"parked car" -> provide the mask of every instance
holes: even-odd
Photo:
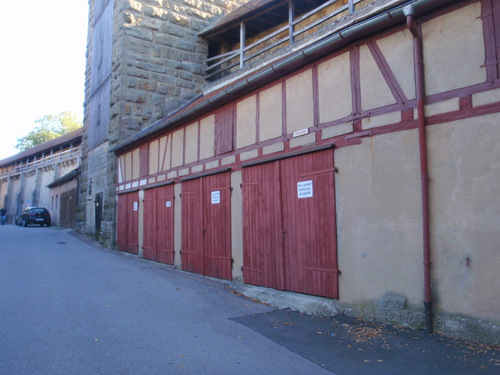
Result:
[[[40,207],[28,207],[21,213],[17,219],[16,223],[25,227],[31,224],[38,224],[42,226],[51,226],[51,217],[49,212],[46,208]]]

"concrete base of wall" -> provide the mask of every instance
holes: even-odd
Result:
[[[415,306],[409,306],[405,297],[392,293],[388,293],[377,302],[354,305],[342,304],[337,300],[254,286],[244,284],[240,281],[228,282],[231,288],[249,298],[274,307],[280,309],[286,308],[312,315],[331,316],[338,314],[344,314],[367,320],[373,320],[416,329],[425,329],[425,316],[423,309],[419,309]],[[454,316],[450,314],[436,313],[434,319],[434,328],[436,332],[447,336],[469,340],[490,345],[498,345],[500,341],[500,327],[494,323],[465,317]]]

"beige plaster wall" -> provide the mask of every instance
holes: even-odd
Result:
[[[24,188],[22,193],[22,197],[23,209],[29,206],[33,206],[36,202],[33,202],[33,193],[36,188],[37,173],[34,169],[33,171],[28,173],[24,173],[22,178],[23,182],[22,184]]]
[[[132,151],[132,164],[133,162],[132,171],[132,179],[136,179],[139,178],[140,174],[140,149],[136,149]]]
[[[351,88],[350,65],[350,53],[348,52],[329,60],[323,63],[318,66],[318,81],[319,119],[320,123],[324,123],[348,116],[352,113],[352,97]]]
[[[205,159],[211,157],[215,155],[214,143],[215,125],[215,117],[216,116],[212,115],[201,119],[200,124],[200,158]]]
[[[24,208],[25,208],[25,205],[20,203],[18,207],[17,200],[19,190],[20,192],[21,186],[21,177],[19,176],[17,177],[11,178],[10,182],[11,184],[11,191],[16,193],[10,195],[9,199],[7,203],[8,207],[7,207],[9,210],[8,215],[13,214],[15,214],[15,212],[20,211]]]
[[[429,152],[431,213],[431,233],[433,285],[438,306],[446,311],[462,314],[468,314],[500,322],[500,289],[499,285],[500,255],[499,241],[500,237],[500,146],[500,114],[495,114],[428,127]]]
[[[240,148],[251,145],[256,143],[256,129],[257,105],[256,94],[237,103],[236,108],[236,147]]]
[[[363,303],[367,301],[377,301],[387,292],[393,292],[405,296],[410,303],[420,303],[422,299],[423,279],[421,228],[420,183],[417,130],[412,130],[378,136],[365,140],[358,146],[335,149],[335,163],[340,172],[336,176],[336,186],[338,241],[338,257],[341,274],[339,278],[340,302],[345,303]]]
[[[129,152],[125,154],[125,166],[124,170],[125,172],[125,176],[124,180],[127,181],[133,180],[132,179],[132,152]]]
[[[163,137],[160,139],[160,147],[159,170],[161,171],[165,171],[170,169],[171,165],[171,147],[172,147],[171,143],[172,135],[168,135]]]
[[[422,25],[423,43],[425,66],[425,77],[426,93],[430,95],[483,82],[487,79],[485,68],[481,67],[484,63],[484,43],[481,16],[481,6],[478,2],[427,22]]]
[[[281,83],[260,92],[259,97],[259,109],[260,113],[259,120],[259,141],[263,141],[281,136],[283,132],[282,125],[283,121],[282,116],[283,107],[282,102],[282,85]]]
[[[232,275],[233,279],[241,279],[243,275],[241,269],[243,265],[243,235],[242,212],[242,190],[239,188],[242,181],[242,175],[241,171],[236,171],[231,174],[231,185],[233,189],[231,195],[231,233],[232,253],[232,257],[234,261],[232,267]]]
[[[5,197],[7,196],[9,180],[8,178],[5,178],[0,180],[0,206],[3,206],[5,201]]]
[[[198,122],[188,125],[185,130],[186,145],[185,156],[185,162],[186,164],[194,162],[198,160]]]
[[[56,170],[53,168],[44,168],[39,171],[40,175],[39,184],[36,188],[39,190],[39,196],[38,205],[42,207],[49,207],[51,202],[50,193],[50,189],[46,186],[51,183],[56,179],[69,172],[77,166],[73,166],[73,168],[63,167],[59,166],[58,165],[59,171],[56,176]]]
[[[365,45],[360,47],[360,79],[361,101],[362,110],[368,110],[396,103],[396,100],[389,87],[369,48]],[[412,69],[411,65],[407,68]]]
[[[159,139],[152,141],[149,146],[149,174],[155,174],[159,172],[159,151],[160,143]]]
[[[309,69],[286,80],[286,99],[287,133],[292,133],[298,130],[308,128],[314,126],[313,105],[312,70]]]
[[[390,35],[384,38],[377,40],[376,43],[382,52],[385,59],[407,99],[410,100],[415,99],[415,86],[414,71],[413,48],[413,38],[411,34],[407,29]]]
[[[181,165],[182,165],[183,161],[184,143],[184,128],[174,131],[172,137],[172,167],[177,167]]]

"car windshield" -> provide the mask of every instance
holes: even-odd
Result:
[[[34,214],[39,213],[44,213],[45,211],[45,209],[39,208],[37,209],[33,209],[30,211]]]

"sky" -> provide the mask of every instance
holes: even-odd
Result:
[[[65,111],[73,111],[79,120],[83,120],[84,85],[85,79],[85,61],[88,17],[88,0],[0,0],[2,15],[0,26],[0,160],[15,155],[20,151],[14,148],[18,138],[24,137],[38,125],[34,122],[48,114],[55,115]]]

